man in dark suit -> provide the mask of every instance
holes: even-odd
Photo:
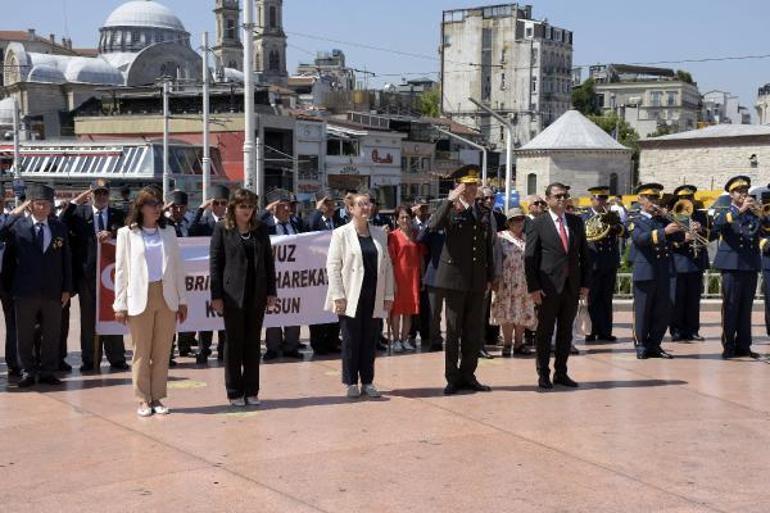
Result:
[[[126,362],[123,337],[119,335],[105,335],[97,336],[95,331],[98,305],[96,304],[97,274],[98,265],[97,258],[99,244],[115,238],[119,228],[125,225],[124,212],[110,206],[110,189],[107,180],[99,179],[94,182],[90,189],[80,194],[67,205],[60,218],[69,229],[73,263],[73,280],[75,291],[79,296],[81,336],[80,340],[82,365],[81,372],[99,370],[103,349],[112,370],[126,370],[130,367]]]
[[[702,341],[705,339],[699,334],[700,324],[700,305],[703,288],[703,277],[705,270],[709,267],[708,248],[691,240],[680,243],[675,243],[673,250],[673,261],[676,274],[674,288],[672,292],[673,310],[669,327],[672,341]],[[681,185],[674,190],[674,200],[678,201],[689,202],[693,209],[689,219],[683,222],[689,223],[690,229],[708,239],[708,218],[706,213],[696,208],[694,195],[698,188],[692,185]]]
[[[613,308],[612,301],[616,284],[617,272],[620,262],[619,238],[624,235],[624,228],[619,216],[614,212],[610,211],[608,204],[609,192],[609,186],[597,186],[587,189],[591,194],[591,208],[581,216],[585,223],[593,218],[600,219],[608,231],[602,237],[588,242],[589,254],[592,275],[591,286],[588,299],[588,309],[591,320],[591,333],[586,335],[585,342],[592,342],[598,339],[612,342],[616,341],[616,337],[612,335],[613,325]]]
[[[660,184],[651,183],[640,185],[636,190],[641,211],[628,219],[628,231],[631,241],[629,259],[633,265],[633,283],[634,315],[633,334],[638,359],[657,358],[669,359],[673,356],[661,348],[661,343],[669,324],[672,307],[672,298],[671,289],[675,274],[672,253],[675,243],[682,243],[686,240],[681,227],[663,216],[659,206],[662,199],[661,192],[663,188]]]
[[[267,224],[270,235],[293,235],[301,233],[301,227],[292,221],[290,208],[291,196],[289,192],[283,189],[274,189],[266,194],[267,208],[262,217]],[[266,328],[266,351],[263,357],[265,361],[273,360],[281,356],[296,359],[303,359],[303,355],[299,352],[300,342],[300,326],[287,326],[283,327],[274,327]]]
[[[493,239],[495,235],[489,215],[482,212],[476,201],[479,181],[479,168],[470,164],[455,171],[451,176],[458,184],[441,204],[429,222],[429,229],[434,231],[445,230],[445,240],[436,274],[436,287],[440,288],[446,303],[446,328],[445,375],[447,382],[444,393],[451,395],[462,389],[477,391],[491,391],[490,387],[480,383],[475,376],[481,344],[483,339],[484,313],[484,296],[494,279],[493,250]]]
[[[560,183],[552,183],[546,189],[546,201],[549,207],[549,212],[532,220],[528,229],[525,254],[525,269],[528,289],[538,309],[538,324],[536,335],[537,369],[539,380],[538,384],[541,389],[552,389],[554,383],[572,388],[579,385],[568,376],[567,363],[571,346],[573,324],[577,311],[579,297],[587,297],[590,280],[590,265],[583,223],[579,217],[565,212],[566,205],[569,198],[569,187]],[[555,357],[555,370],[552,384],[549,365],[551,344],[554,328],[556,322]]]
[[[22,373],[17,354],[16,329],[12,287],[14,270],[13,265],[14,259],[11,246],[0,240],[0,300],[3,309],[5,329],[5,360],[9,377],[20,377]],[[0,226],[4,225],[9,215],[5,213],[5,207],[4,186],[0,190]]]
[[[191,232],[192,224],[191,220],[187,217],[189,201],[189,197],[187,193],[181,190],[175,190],[170,193],[170,200],[164,207],[169,225],[174,228],[178,238],[184,238],[194,236]],[[180,358],[192,355],[192,346],[196,344],[195,336],[195,332],[178,332],[176,337]],[[169,364],[170,367],[175,367],[177,363],[174,358],[175,349],[172,343]]]
[[[10,216],[0,230],[0,238],[12,247],[14,274],[12,292],[14,297],[19,361],[24,373],[18,384],[19,388],[32,386],[37,382],[54,385],[62,383],[53,374],[58,369],[59,355],[59,342],[62,308],[69,300],[72,290],[72,266],[67,227],[52,215],[54,196],[54,189],[41,184],[33,184],[28,188],[27,201]],[[40,325],[41,336],[40,347],[40,368],[36,367],[34,353],[35,323]],[[27,206],[30,210],[30,216],[25,218],[22,214]]]
[[[213,185],[210,192],[211,198],[205,201],[197,210],[190,224],[189,236],[208,237],[212,236],[216,224],[223,220],[225,216],[230,195],[229,189],[222,185]],[[196,357],[196,364],[201,365],[207,365],[208,358],[212,353],[211,348],[214,332],[207,331],[198,333],[199,348]],[[218,361],[223,361],[224,353],[225,330],[218,330],[217,357]]]
[[[325,355],[331,353],[338,353],[341,351],[340,328],[339,323],[329,323],[325,324],[310,325],[310,343],[315,355]],[[333,198],[330,191],[320,191],[315,194],[316,202],[316,208],[311,214],[307,223],[310,231],[330,231],[341,225],[335,215]]]
[[[445,233],[443,229],[436,230],[431,229],[428,221],[425,228],[417,233],[417,242],[427,247],[427,255],[425,272],[423,276],[422,283],[428,297],[428,316],[427,324],[429,333],[427,338],[430,342],[429,351],[443,351],[443,341],[441,334],[441,322],[444,305],[444,299],[442,289],[437,286],[436,278],[445,241]]]

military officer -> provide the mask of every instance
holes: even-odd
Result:
[[[672,253],[673,243],[684,243],[685,237],[682,227],[663,216],[663,211],[660,206],[663,188],[659,183],[641,184],[636,190],[640,207],[639,213],[629,218],[627,229],[630,235],[631,243],[629,258],[633,265],[633,292],[634,312],[633,335],[638,359],[657,358],[673,358],[670,354],[661,348],[661,343],[668,327],[672,308],[672,300],[670,290],[674,273]]]
[[[447,384],[444,393],[451,396],[461,389],[476,391],[490,391],[490,387],[480,383],[475,376],[483,334],[484,295],[494,279],[493,246],[494,235],[488,212],[484,213],[476,202],[480,171],[477,166],[469,165],[458,169],[451,176],[457,184],[431,218],[428,229],[432,231],[444,230],[445,240],[435,277],[435,286],[440,289],[446,304],[446,328],[445,373]]]
[[[609,230],[605,236],[597,240],[589,240],[588,244],[590,261],[592,270],[592,285],[589,292],[588,307],[593,332],[586,336],[586,342],[592,342],[596,340],[615,341],[616,337],[612,335],[613,319],[613,309],[612,300],[616,284],[617,272],[620,262],[620,254],[618,238],[624,235],[624,227],[618,215],[609,209],[608,200],[610,191],[608,186],[598,186],[587,189],[591,194],[591,208],[581,216],[585,222],[595,216],[603,216],[603,223],[609,225]]]
[[[672,295],[673,303],[673,310],[669,329],[672,341],[702,341],[705,339],[699,334],[700,324],[700,302],[703,289],[703,275],[709,264],[707,248],[692,239],[682,243],[675,243],[672,251],[675,273]],[[708,239],[708,217],[705,212],[695,209],[695,200],[694,195],[698,188],[691,185],[681,185],[674,190],[674,202],[690,202],[693,209],[688,221],[691,230]]]
[[[728,359],[738,356],[748,356],[757,359],[759,355],[751,350],[751,314],[757,282],[757,275],[761,265],[759,245],[761,222],[753,210],[760,206],[748,193],[751,183],[750,178],[746,176],[736,176],[727,181],[725,188],[731,199],[729,207],[717,213],[714,219],[714,229],[719,238],[713,267],[722,272],[722,330],[723,358]]]

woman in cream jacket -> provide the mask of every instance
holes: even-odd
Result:
[[[146,187],[138,193],[126,226],[118,230],[115,269],[115,300],[113,305],[116,321],[128,324],[134,349],[132,367],[134,391],[140,402],[137,414],[144,417],[156,414],[167,414],[169,409],[160,402],[166,397],[169,357],[177,320],[182,324],[187,316],[185,276],[175,230],[167,225],[161,214],[162,202],[159,192],[152,187]]]
[[[372,206],[367,194],[358,194],[352,198],[351,222],[334,230],[327,256],[327,270],[329,283],[326,301],[326,309],[339,315],[342,338],[342,379],[347,388],[347,398],[357,398],[362,393],[370,397],[379,397],[380,393],[373,384],[377,334],[374,319],[386,317],[391,309],[394,293],[394,284],[391,261],[388,253],[386,233],[382,229],[368,224]],[[360,380],[362,391],[358,386]]]

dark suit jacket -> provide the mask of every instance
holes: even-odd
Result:
[[[258,303],[266,301],[267,296],[276,296],[275,270],[273,254],[267,228],[262,222],[252,234],[256,241],[255,254],[255,281],[250,284],[246,283],[248,260],[238,230],[226,230],[223,223],[219,223],[215,226],[210,243],[210,286],[212,299],[222,299],[228,307],[243,308],[245,295],[246,287],[253,287],[254,295]]]
[[[489,215],[484,215],[477,205],[472,205],[464,211],[457,212],[452,201],[444,200],[430,219],[428,229],[436,231],[443,230],[446,238],[442,249],[436,274],[435,287],[461,291],[484,291],[489,283],[494,281],[495,273],[493,246],[495,235],[492,231]]]
[[[546,294],[560,294],[566,290],[576,295],[582,287],[590,287],[590,263],[583,221],[574,214],[565,214],[569,233],[569,251],[565,253],[556,225],[549,212],[532,220],[527,231],[525,255],[525,269],[529,293],[541,290]]]
[[[12,290],[14,297],[41,297],[59,301],[63,292],[72,293],[72,263],[67,226],[53,216],[48,219],[48,224],[51,231],[51,241],[45,252],[41,251],[36,238],[32,218],[25,218],[21,216],[9,216],[5,223],[0,229],[0,236],[11,249],[9,255],[14,260],[10,264],[14,271]]]
[[[73,264],[73,282],[76,287],[80,279],[96,280],[97,268],[97,242],[95,232],[95,220],[91,204],[77,205],[70,203],[61,214],[60,220],[68,227]],[[114,239],[117,235],[117,230],[125,225],[125,216],[122,210],[110,206],[107,210],[107,230],[111,232]]]
[[[189,227],[189,236],[210,236],[213,234],[214,228],[217,223],[211,211],[202,208],[198,208]]]
[[[427,249],[427,256],[425,272],[422,280],[424,285],[431,287],[436,287],[436,277],[445,240],[445,235],[443,230],[435,231],[427,227],[418,233],[417,238],[417,242],[424,245]]]
[[[290,217],[288,222],[292,227],[296,234],[303,233],[303,226],[296,222],[296,218]],[[277,227],[272,221],[272,216],[269,223],[265,223],[267,227],[269,235],[278,235],[277,231]]]
[[[324,224],[322,212],[318,210],[314,210],[309,217],[307,225],[309,231],[321,231],[328,230],[328,227]],[[332,217],[332,220],[334,224],[334,228],[336,228],[343,225],[343,224],[337,216],[335,211]]]

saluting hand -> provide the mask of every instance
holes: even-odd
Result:
[[[92,192],[91,189],[89,189],[82,192],[71,201],[77,205],[81,205],[87,203],[90,198]]]
[[[459,199],[462,194],[464,193],[466,186],[464,183],[459,184],[459,185],[449,192],[448,196],[448,200],[453,202]]]
[[[19,216],[21,215],[27,210],[31,203],[31,200],[26,200],[19,206],[11,212],[11,215],[15,216]]]
[[[211,208],[213,204],[214,200],[213,198],[211,199],[209,199],[202,203],[199,208],[203,210],[206,210]]]

